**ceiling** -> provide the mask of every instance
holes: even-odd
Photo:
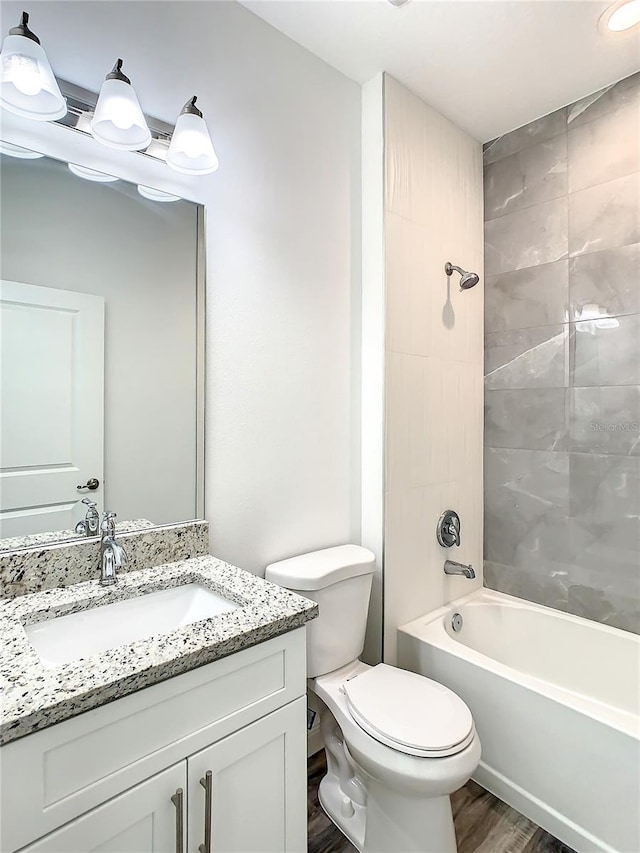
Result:
[[[429,0],[411,0],[405,7],[395,8],[386,0],[240,0],[245,7],[350,78],[362,84],[382,70],[389,73],[477,139],[485,142],[640,70],[640,32],[604,35],[597,26],[600,15],[611,4],[597,0]]]

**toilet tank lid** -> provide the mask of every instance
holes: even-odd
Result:
[[[317,590],[346,579],[367,574],[372,574],[375,569],[375,554],[361,546],[347,544],[301,555],[271,564],[266,568],[265,576],[267,580],[289,589],[300,590]]]

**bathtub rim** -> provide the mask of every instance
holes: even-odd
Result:
[[[620,636],[636,638],[640,663],[640,636],[617,628],[592,621],[485,587],[481,587],[399,627],[398,632],[428,644],[494,673],[561,704],[569,706],[578,713],[591,717],[640,742],[640,715],[543,679],[520,671],[462,643],[450,636],[444,625],[444,618],[460,607],[478,600],[511,607],[532,610],[574,624],[587,625],[590,629]]]

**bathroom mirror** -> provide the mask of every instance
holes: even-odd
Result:
[[[97,511],[114,510],[120,522],[146,527],[203,517],[204,315],[203,208],[199,205],[2,143],[0,158],[0,317],[0,549],[76,537],[75,528],[88,510],[82,499],[95,501]]]

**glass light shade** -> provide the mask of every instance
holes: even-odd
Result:
[[[0,154],[6,155],[21,159],[35,159],[42,158],[44,155],[26,148],[1,140],[0,141]]]
[[[167,203],[179,201],[181,197],[143,185],[138,185],[137,189],[140,195],[150,200],[163,203]]]
[[[67,107],[43,48],[35,41],[25,36],[9,34],[5,39],[0,57],[0,107],[24,118],[47,121],[60,119],[66,115]]]
[[[140,150],[145,148],[151,143],[151,135],[134,89],[131,84],[119,79],[106,79],[102,85],[90,128],[93,137],[106,146],[124,150]]]
[[[77,176],[87,180],[104,183],[117,181],[118,178],[108,174],[83,166],[71,163],[68,163],[68,167],[71,172]]]
[[[640,24],[640,0],[628,0],[630,1],[616,7],[608,16],[607,21],[608,29],[614,32],[622,32]]]
[[[207,126],[202,116],[191,113],[183,113],[178,117],[165,162],[175,171],[185,174],[203,175],[213,173],[218,167],[219,163],[209,133]]]

